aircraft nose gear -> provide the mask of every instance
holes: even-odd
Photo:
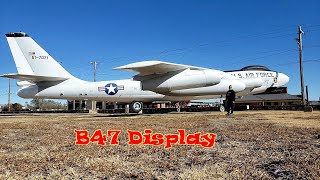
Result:
[[[132,110],[137,113],[141,111],[143,107],[143,103],[141,102],[133,102],[132,105]]]

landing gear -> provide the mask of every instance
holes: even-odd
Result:
[[[177,102],[175,105],[177,109],[177,112],[180,112],[181,111],[181,107],[180,102]]]
[[[224,112],[225,111],[225,107],[222,99],[223,97],[221,94],[220,101],[220,109],[219,107],[220,112]]]
[[[141,102],[133,102],[131,106],[131,107],[133,111],[133,112],[138,113],[143,109],[143,103]]]
[[[225,110],[225,108],[222,104],[219,109],[221,111],[219,112],[224,112]]]

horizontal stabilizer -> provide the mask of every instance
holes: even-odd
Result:
[[[169,72],[187,69],[194,70],[206,70],[206,68],[191,66],[179,64],[170,63],[161,61],[141,61],[143,62],[138,62],[114,68],[116,70],[120,70],[137,72],[141,73],[139,75],[139,76],[143,76],[153,74],[164,74]]]
[[[0,75],[0,77],[10,78],[13,79],[17,79],[23,81],[27,81],[35,83],[40,82],[47,82],[62,81],[66,80],[69,78],[58,77],[42,76],[35,75],[19,74],[3,74],[5,75]]]
[[[10,47],[11,52],[15,62],[19,76],[15,75],[11,78],[25,78],[35,80],[37,81],[38,79],[42,80],[44,76],[44,80],[53,79],[47,77],[61,77],[62,79],[69,78],[75,78],[71,74],[64,69],[59,62],[58,62],[51,56],[30,37],[26,33],[22,32],[17,32],[11,33],[6,34],[8,43]],[[33,78],[27,75],[35,75]],[[20,76],[25,74],[26,76]],[[56,78],[53,78],[54,81]]]

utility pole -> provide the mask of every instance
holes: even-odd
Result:
[[[10,100],[11,96],[10,98],[11,92],[10,79],[8,79],[8,111],[9,113],[11,109],[10,106]]]
[[[302,43],[302,34],[304,34],[304,31],[303,33],[302,29],[300,24],[298,27],[298,38],[296,39],[299,47],[299,51],[300,67],[300,73],[301,87],[302,103],[305,107],[306,103],[305,100],[304,85],[304,81],[303,64],[303,56],[302,52],[303,48]]]
[[[96,76],[97,62],[96,61],[92,61],[89,63],[93,64],[94,68],[94,82],[96,82]],[[91,102],[92,110],[96,110],[96,101],[92,100]]]
[[[306,98],[307,100],[306,105],[309,106],[309,96],[308,89],[308,85],[306,85]]]
[[[96,61],[92,61],[89,63],[93,64],[94,68],[94,82],[96,82],[96,76],[97,62]]]

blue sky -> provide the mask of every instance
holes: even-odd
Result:
[[[309,86],[309,95],[311,100],[318,100],[320,96],[319,70],[320,66],[320,1],[265,1],[211,1],[167,0],[157,1],[153,0],[137,1],[59,1],[36,1],[32,0],[23,2],[15,0],[5,0],[1,2],[0,13],[0,74],[17,72],[5,37],[5,33],[17,31],[25,31],[52,56],[74,75],[85,80],[93,80],[93,66],[88,62],[95,60],[99,61],[97,72],[97,80],[107,80],[129,78],[134,74],[118,71],[110,70],[115,67],[138,61],[156,59],[176,63],[180,63],[223,70],[239,69],[248,65],[264,65],[272,69],[288,74],[291,78],[288,86],[290,94],[300,94],[300,89],[298,55],[298,48],[294,39],[297,35],[297,26],[301,24],[305,33],[303,37],[305,66],[305,84]],[[7,103],[7,79],[0,79],[0,104]],[[15,92],[19,89],[12,80],[12,101],[23,103],[27,101],[18,97]]]

